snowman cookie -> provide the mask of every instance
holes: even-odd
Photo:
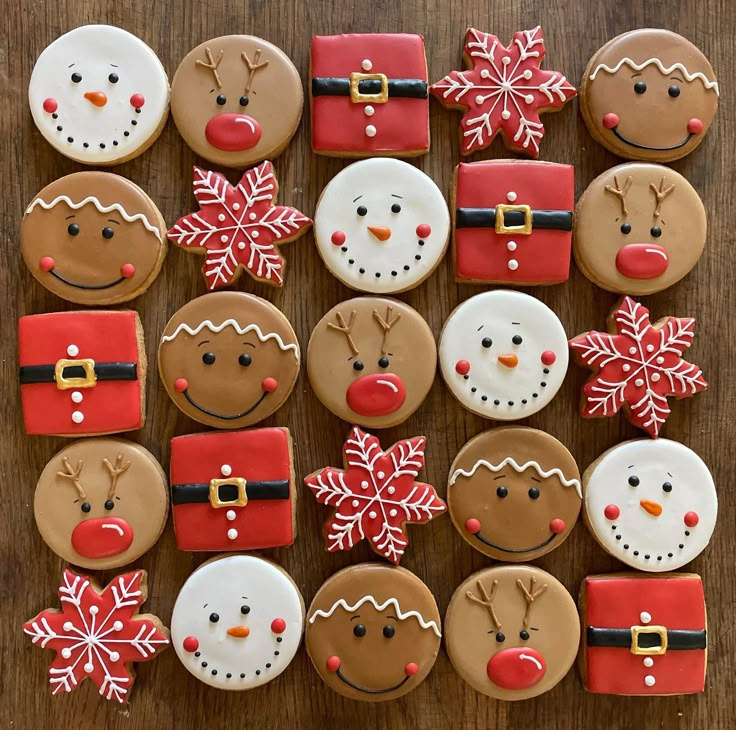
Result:
[[[307,367],[311,386],[322,403],[339,418],[368,427],[385,428],[403,422],[419,408],[431,389],[436,369],[436,345],[430,328],[418,312],[399,300],[382,297],[358,297],[338,304],[317,323],[310,338],[307,353]]]
[[[335,176],[327,185],[320,196],[314,218],[315,239],[320,254],[330,272],[350,288],[375,294],[401,292],[415,287],[431,275],[445,254],[450,228],[449,211],[443,195],[431,178],[409,163],[390,158],[372,158],[351,164]]]
[[[168,514],[168,488],[166,476],[153,455],[140,445],[117,438],[94,438],[73,443],[54,456],[44,469],[37,484],[34,499],[34,513],[37,527],[47,545],[64,560],[89,569],[102,570],[123,566],[136,560],[156,543],[165,526]]]
[[[586,471],[583,478],[585,521],[593,536],[606,551],[633,568],[651,572],[675,571],[696,557],[706,548],[714,529],[718,507],[716,489],[709,469],[696,453],[680,443],[666,439],[650,440],[642,439],[621,443],[604,453]]]
[[[300,76],[294,64],[282,50],[263,39],[246,35],[229,35],[208,40],[196,47],[181,62],[172,80],[171,99],[172,115],[180,134],[193,151],[210,162],[228,167],[243,168],[268,158],[274,158],[285,149],[299,125],[303,106],[303,92]]]
[[[412,573],[402,568],[369,563],[363,563],[343,569],[332,576],[320,587],[308,611],[305,638],[307,651],[318,674],[330,688],[349,699],[373,702],[392,700],[407,694],[421,684],[433,667],[439,650],[441,637],[439,612],[434,597],[426,585]]]
[[[619,157],[657,162],[668,162],[690,154],[701,142],[713,120],[718,106],[719,88],[711,64],[699,49],[683,37],[669,30],[648,28],[630,31],[612,39],[596,52],[587,65],[581,84],[581,111],[588,130],[595,140]]]
[[[508,290],[494,290],[475,295],[458,306],[446,321],[439,341],[439,358],[442,375],[449,389],[465,408],[483,417],[498,420],[518,420],[537,412],[550,402],[560,388],[568,368],[567,338],[561,323],[553,311],[540,301],[526,294]]]
[[[581,506],[581,488],[578,468],[570,452],[551,435],[536,429],[512,426],[497,428],[481,433],[464,445],[451,466],[448,485],[448,505],[451,518],[460,535],[473,547],[491,558],[511,562],[520,562],[534,559],[558,547],[569,535],[576,523]]]
[[[157,139],[167,120],[169,107],[169,87],[167,75],[158,57],[142,40],[122,29],[107,25],[86,25],[67,32],[45,48],[34,65],[29,87],[29,102],[34,122],[47,141],[61,153],[75,161],[90,165],[110,165],[119,164],[141,154]]]
[[[281,407],[291,393],[299,373],[300,351],[295,332],[286,317],[273,304],[253,295],[230,291],[206,295],[190,301],[174,314],[166,326],[159,347],[158,360],[160,377],[170,397],[181,411],[200,423],[222,429],[234,429],[251,425],[267,417]]]
[[[206,684],[223,690],[246,690],[264,685],[282,673],[294,658],[302,637],[304,621],[304,607],[302,597],[292,578],[280,567],[271,561],[250,555],[228,555],[214,558],[201,566],[190,575],[178,594],[171,619],[171,641],[179,658],[189,672]]]
[[[622,165],[609,169],[592,182],[578,202],[575,221],[574,250],[577,265],[588,278],[602,288],[615,292],[642,295],[658,292],[676,283],[696,265],[703,251],[707,230],[706,213],[699,195],[686,179],[670,168],[654,164],[637,162]]]
[[[90,171],[74,173],[54,181],[40,191],[27,207],[20,229],[21,252],[26,265],[34,277],[47,289],[62,298],[79,304],[106,305],[128,301],[143,293],[152,283],[159,273],[167,251],[165,235],[166,225],[157,207],[142,189],[127,179],[111,173]]]

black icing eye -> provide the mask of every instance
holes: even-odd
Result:
[[[87,502],[83,502],[81,505],[81,511],[85,513],[89,513],[91,510],[91,505]]]
[[[384,356],[378,360],[378,363],[379,367],[383,368],[387,368],[389,366],[390,362],[388,358]]]
[[[105,501],[104,506],[105,510],[110,511],[115,508],[115,504],[111,499],[110,501],[109,499]]]
[[[251,609],[248,605],[242,605],[240,609],[241,614],[245,615],[249,614]]]
[[[354,626],[353,632],[356,637],[361,638],[366,635],[366,627],[362,624],[356,624],[358,625]]]
[[[82,75],[77,72],[73,72],[71,76],[71,80],[76,84],[80,83],[82,80]]]
[[[628,223],[623,223],[620,228],[621,232],[626,235],[627,235],[631,232],[632,228],[630,224]]]
[[[362,371],[364,367],[363,361],[357,360],[353,362],[353,366],[354,370],[358,371]]]
[[[119,81],[119,77],[118,74],[114,73],[110,73],[108,77],[108,81],[113,84],[115,84]]]
[[[202,356],[202,360],[204,364],[209,365],[213,364],[215,362],[216,358],[215,354],[211,352],[205,352]]]
[[[528,640],[530,635],[529,634],[526,630],[522,630],[519,635],[522,640]]]
[[[226,104],[227,99],[225,95],[219,94],[216,99],[216,103],[221,106]]]
[[[639,486],[640,482],[639,478],[636,476],[631,476],[628,478],[628,482],[630,486],[635,487]]]
[[[243,107],[247,106],[249,102],[249,100],[248,96],[243,95],[245,96],[241,96],[239,100],[239,104]]]
[[[504,486],[499,486],[496,491],[497,496],[500,498],[505,498],[508,494],[508,489]]]
[[[658,226],[653,226],[650,230],[650,235],[655,238],[659,238],[662,234],[662,229]]]
[[[634,84],[634,89],[635,93],[640,94],[640,95],[645,93],[647,89],[647,87],[646,83],[642,81],[639,81]]]
[[[252,363],[252,359],[251,355],[247,353],[244,353],[239,356],[238,361],[241,366],[246,367]]]
[[[115,232],[112,228],[108,227],[104,227],[101,232],[104,239],[110,239],[114,236]]]
[[[528,491],[528,496],[533,500],[539,499],[540,493],[539,489],[535,487],[531,487]]]
[[[497,632],[495,637],[497,642],[502,643],[500,642],[504,642],[506,637],[505,636],[500,630],[499,632]]]
[[[367,208],[364,206],[359,206],[356,210],[357,214],[360,216],[365,216],[367,213]]]
[[[663,491],[667,493],[671,492],[673,488],[672,484],[669,482],[664,482],[662,486]]]
[[[391,625],[387,625],[383,627],[383,636],[388,639],[392,638],[395,634],[395,627]]]
[[[212,612],[209,617],[209,621],[213,623],[217,623],[220,619],[219,614]]]
[[[668,89],[668,93],[672,98],[676,98],[680,95],[681,91],[679,86],[675,84],[676,85],[671,85]]]
[[[519,335],[514,335],[512,338],[512,342],[514,345],[518,345],[522,344],[523,340],[521,336]]]
[[[398,213],[401,211],[401,207],[399,204],[395,203],[391,206],[391,211],[394,213]]]
[[[481,343],[484,348],[489,348],[493,345],[491,338],[486,337],[482,339]]]
[[[68,227],[68,231],[69,235],[74,236],[78,235],[80,230],[79,225],[75,223],[71,223]]]

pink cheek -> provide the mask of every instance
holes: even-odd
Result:
[[[342,246],[346,240],[346,236],[344,232],[340,231],[334,231],[331,237],[331,241],[333,245],[338,246]]]
[[[475,535],[480,531],[481,527],[481,523],[477,519],[473,518],[469,518],[465,523],[465,528],[468,533]]]
[[[326,665],[328,672],[337,672],[341,664],[341,659],[337,656],[332,656],[327,659]]]
[[[620,510],[618,506],[614,504],[610,504],[605,507],[604,512],[606,519],[611,520],[616,520],[620,515]]]
[[[560,534],[565,531],[566,526],[565,521],[559,518],[551,520],[549,528],[552,533],[556,534]]]
[[[556,360],[556,355],[552,350],[547,350],[542,353],[541,358],[542,363],[546,366],[551,366]]]
[[[466,360],[461,360],[456,363],[455,369],[458,374],[462,376],[466,376],[470,371],[471,367],[469,362]]]
[[[281,634],[285,631],[286,627],[286,623],[284,619],[281,618],[277,618],[272,621],[271,626],[271,631],[276,634]]]
[[[691,528],[696,526],[699,522],[699,517],[697,513],[692,511],[686,513],[684,517],[684,522],[686,526]]]
[[[612,129],[618,126],[620,122],[619,117],[614,113],[608,113],[604,115],[602,122],[603,126],[607,129]]]
[[[174,388],[178,393],[182,393],[188,390],[189,385],[187,380],[184,378],[177,378],[174,383]]]
[[[186,652],[192,653],[198,650],[199,646],[199,642],[197,638],[193,636],[189,636],[184,639],[182,646]]]
[[[58,108],[58,103],[55,99],[51,98],[46,98],[43,103],[43,107],[44,111],[50,114],[55,113]]]
[[[135,266],[129,263],[121,265],[121,276],[126,279],[130,279],[135,275],[136,271]]]
[[[419,667],[416,663],[410,662],[405,666],[404,671],[406,675],[410,677],[415,675],[419,671]]]
[[[130,96],[130,103],[133,108],[139,109],[143,107],[145,103],[145,97],[141,94],[137,93]]]
[[[431,233],[431,227],[427,224],[419,224],[416,229],[416,235],[421,239],[425,239],[429,237]]]
[[[44,272],[48,272],[52,270],[55,266],[55,260],[51,257],[42,257],[39,262],[39,266],[40,270]]]
[[[270,393],[274,392],[278,386],[278,382],[275,378],[267,377],[262,382],[262,389],[267,392]]]
[[[696,118],[693,118],[688,121],[687,129],[690,134],[694,134],[696,135],[702,133],[704,125],[700,119]]]

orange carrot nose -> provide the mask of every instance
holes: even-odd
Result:
[[[498,356],[498,361],[503,365],[509,368],[515,368],[518,364],[518,359],[517,355],[513,354],[503,354]]]
[[[391,235],[391,229],[387,227],[368,226],[368,230],[372,233],[375,238],[382,242],[388,240]]]
[[[655,517],[661,516],[663,510],[662,506],[658,503],[650,500],[642,499],[640,502],[640,506],[649,514]]]
[[[227,629],[227,635],[237,638],[244,638],[248,637],[250,633],[250,629],[245,626],[234,626]]]
[[[104,107],[107,102],[107,97],[105,93],[97,91],[93,92],[87,92],[84,94],[84,98],[91,102],[94,106],[99,107]]]

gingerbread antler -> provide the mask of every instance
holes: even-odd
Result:
[[[224,49],[220,50],[217,60],[215,62],[210,48],[206,47],[205,49],[206,61],[199,59],[195,61],[196,65],[199,65],[212,71],[217,87],[221,89],[222,85],[218,72],[218,69],[224,54]]]
[[[675,185],[671,184],[668,188],[665,189],[665,177],[663,176],[658,189],[654,183],[650,183],[650,188],[654,193],[656,200],[656,205],[653,216],[656,218],[660,216],[662,203],[666,196],[670,194],[674,189]]]
[[[480,579],[476,583],[481,597],[476,596],[469,589],[466,593],[466,597],[470,600],[475,602],[487,608],[492,622],[498,632],[501,628],[501,624],[497,616],[493,607],[493,601],[498,585],[498,580],[492,581],[490,596],[487,592]]]
[[[248,69],[249,73],[246,85],[244,90],[246,94],[250,91],[253,81],[256,72],[262,68],[268,65],[269,61],[267,60],[259,63],[261,53],[261,49],[257,48],[254,55],[254,59],[252,62],[248,55],[244,50],[241,54],[242,58]]]
[[[386,354],[387,350],[386,344],[389,332],[393,326],[397,323],[401,316],[398,312],[392,319],[392,314],[393,308],[388,305],[385,321],[380,315],[377,310],[373,310],[373,316],[382,328],[384,333],[381,349],[382,354]]]
[[[545,584],[535,590],[536,578],[531,576],[530,585],[528,591],[521,579],[517,579],[517,586],[521,591],[526,602],[526,609],[523,621],[524,628],[529,628],[530,614],[532,606],[535,600],[547,590],[547,585]]]
[[[111,479],[111,484],[108,493],[108,500],[115,496],[116,489],[119,476],[127,470],[130,466],[130,462],[124,462],[124,458],[122,452],[117,455],[115,466],[114,467],[107,458],[103,458],[103,463],[110,473]]]
[[[354,356],[358,355],[359,351],[351,335],[357,312],[353,310],[350,315],[350,318],[348,324],[346,324],[341,312],[337,312],[336,317],[338,324],[328,322],[327,326],[345,334],[350,348]]]
[[[64,456],[62,461],[66,471],[58,471],[57,476],[68,479],[71,481],[78,494],[81,499],[86,499],[86,493],[80,481],[80,475],[83,465],[83,461],[79,459],[76,468],[72,467],[68,457]]]
[[[605,189],[620,199],[623,215],[627,215],[628,211],[626,203],[626,196],[632,184],[632,177],[628,176],[623,186],[620,185],[618,176],[614,175],[614,186],[606,184]]]

